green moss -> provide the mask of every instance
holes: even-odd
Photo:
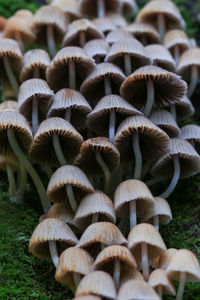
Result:
[[[27,9],[32,10],[30,11],[35,12],[40,6],[40,4],[39,3],[35,1],[17,0],[9,0],[3,1],[5,0],[0,0],[0,15],[5,17],[7,18],[13,15],[17,10],[26,8]]]

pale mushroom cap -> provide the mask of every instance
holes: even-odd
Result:
[[[76,237],[72,231],[67,224],[57,219],[51,218],[47,218],[38,224],[33,233],[29,243],[29,250],[33,255],[42,259],[48,259],[50,258],[49,241],[56,241],[57,243],[57,248],[59,253],[66,249],[67,247],[76,245],[78,241]]]
[[[194,175],[200,172],[200,158],[198,154],[193,147],[188,141],[178,138],[172,138],[169,145],[169,149],[166,154],[163,155],[156,163],[152,169],[151,172],[153,176],[164,178],[165,177],[170,177],[172,176],[174,171],[173,164],[173,158],[175,157],[179,157],[180,167],[181,167],[180,174],[180,178],[186,178]]]
[[[17,10],[14,14],[14,16],[16,16],[24,18],[29,18],[29,19],[33,18],[33,14],[30,10],[26,9],[21,9]]]
[[[87,54],[90,57],[98,61],[98,60],[103,61],[107,54],[109,50],[109,45],[107,41],[103,39],[95,39],[86,43],[83,49]]]
[[[133,279],[126,282],[121,286],[119,291],[118,293],[117,300],[130,300],[134,299],[151,300],[160,300],[160,298],[149,284],[142,280],[137,280]]]
[[[189,39],[184,31],[176,29],[175,29],[167,32],[166,33],[163,40],[163,45],[168,49],[171,51],[173,51],[174,47],[177,46],[178,46],[181,53],[188,49],[190,47],[189,40]]]
[[[132,201],[136,201],[137,216],[142,216],[146,210],[147,210],[154,207],[155,203],[153,196],[150,191],[146,185],[146,184],[139,180],[131,179],[123,182],[119,185],[115,191],[114,198],[114,204],[117,216],[125,216],[129,215],[129,203]]]
[[[67,80],[69,80],[68,68],[68,64],[71,62],[75,62],[76,72],[76,82],[77,86],[79,86],[88,74],[95,68],[95,64],[93,59],[87,56],[85,52],[81,48],[77,47],[65,47],[59,51],[51,62],[48,68],[47,67],[46,75],[47,81],[50,87],[55,90],[57,91],[63,88],[67,87]]]
[[[80,248],[72,247],[71,247],[62,252],[62,253],[59,259],[58,265],[56,269],[55,279],[60,283],[64,285],[74,286],[73,273],[77,273],[84,276],[93,271],[93,260],[89,253],[85,250]]]
[[[192,116],[194,115],[195,111],[194,107],[192,103],[187,96],[184,96],[180,101],[176,103],[176,108],[177,120],[179,121],[187,119]]]
[[[121,160],[133,160],[134,156],[132,144],[132,137],[134,132],[138,133],[140,137],[140,146],[142,153],[143,158],[150,160],[160,156],[168,150],[169,142],[169,138],[165,132],[155,125],[148,119],[144,116],[136,115],[137,116],[132,116],[124,120],[120,125],[116,133],[115,138],[115,144],[119,151]]]
[[[9,100],[2,102],[0,105],[0,112],[5,111],[17,111],[18,109],[18,102],[16,101],[10,100]]]
[[[85,15],[92,17],[97,17],[97,0],[92,1],[92,2],[89,0],[80,0],[80,9],[82,14]],[[105,3],[105,8],[106,12],[111,11],[116,13],[119,6],[119,0],[106,0]]]
[[[120,286],[121,286],[126,282],[130,280],[140,280],[144,281],[144,278],[142,274],[138,270],[134,270],[127,267],[126,267],[121,270],[120,279]]]
[[[155,43],[159,43],[160,39],[160,38],[159,34],[155,27],[149,24],[141,23],[132,23],[125,28],[125,32],[126,31],[132,34],[132,36],[133,36],[141,41],[144,40],[149,44]]]
[[[68,19],[70,17],[71,19],[78,18],[81,16],[80,13],[79,5],[79,1],[75,0],[52,0],[50,4],[59,8],[64,12]]]
[[[111,31],[116,29],[116,27],[113,23],[110,18],[106,17],[102,17],[104,18],[96,18],[92,20],[92,21],[98,30],[102,32],[106,35]]]
[[[105,40],[111,45],[123,38],[130,38],[132,37],[131,33],[127,32],[125,29],[121,28],[122,29],[117,29],[112,31],[106,36]]]
[[[198,67],[198,71],[200,74],[200,49],[198,48],[192,48],[183,52],[183,53],[180,57],[177,69],[178,74],[179,74],[186,80],[190,80],[191,77],[190,72],[191,74],[190,70],[192,66],[196,66]]]
[[[108,274],[102,271],[95,271],[93,272],[88,274],[82,279],[77,288],[76,293],[76,297],[86,295],[96,295],[104,297],[106,299],[110,299],[115,300],[117,295],[116,294],[116,290],[114,282],[111,276]]]
[[[160,234],[155,228],[153,225],[144,223],[143,223],[136,225],[130,232],[128,236],[128,246],[130,250],[136,259],[138,263],[141,259],[141,243],[146,243],[148,248],[148,256],[149,260],[150,260],[156,257],[166,250],[166,247],[162,238]]]
[[[55,218],[60,220],[61,221],[71,225],[72,223],[73,225],[73,220],[74,216],[73,212],[70,206],[65,203],[54,203],[49,210],[47,217],[48,218]]]
[[[118,28],[122,28],[127,26],[127,21],[125,17],[124,17],[120,14],[116,12],[115,12],[110,11],[106,13],[106,16],[110,18],[114,25]]]
[[[126,78],[126,79],[122,84],[120,89],[120,93],[124,99],[140,109],[144,106],[147,97],[146,86],[146,82],[150,80],[154,83],[155,98],[154,99],[154,108],[161,108],[165,106],[168,106],[172,104],[180,101],[182,97],[186,94],[187,86],[186,82],[181,79],[180,76],[156,66],[145,66],[138,69],[132,74]]]
[[[115,213],[114,206],[110,198],[105,194],[97,191],[97,192],[87,195],[82,199],[79,205],[78,209],[74,218],[74,221],[77,226],[82,229],[89,225],[90,224],[91,218],[94,214],[98,214],[98,220],[108,221],[114,223],[116,222],[116,217]]]
[[[198,261],[195,255],[190,251],[186,249],[182,249],[175,252],[171,259],[167,269],[167,273],[171,279],[173,279],[179,281],[180,275],[183,272],[187,273],[186,274],[186,282],[199,282],[200,280],[200,266]]]
[[[47,195],[49,199],[53,202],[62,202],[66,200],[67,194],[66,196],[65,185],[70,184],[73,188],[75,195],[76,199],[80,198],[89,193],[95,192],[89,180],[82,170],[75,166],[69,165],[65,165],[56,170],[56,171],[52,176],[49,182],[47,189]]]
[[[186,140],[190,142],[193,141],[195,143],[195,147],[196,145],[199,151],[200,141],[200,126],[196,125],[187,125],[181,128],[181,132],[180,136],[181,138]]]
[[[178,250],[173,248],[170,248],[166,250],[167,251],[162,252],[160,256],[159,255],[158,264],[157,268],[158,267],[166,270],[168,268],[170,261],[172,257]]]
[[[161,269],[157,269],[152,272],[151,273],[148,279],[148,283],[151,287],[155,289],[159,287],[162,287],[162,293],[165,294],[175,296],[176,294],[176,292],[173,283],[169,277],[168,276],[165,270]]]

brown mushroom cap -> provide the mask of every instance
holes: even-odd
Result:
[[[11,154],[4,155],[0,155],[0,169],[4,171],[8,170],[7,169],[7,165],[10,165],[14,171],[19,171],[19,162],[17,158],[14,154],[10,153]]]
[[[161,254],[158,258],[158,262],[157,267],[161,268],[166,270],[168,268],[170,261],[172,257],[175,253],[175,252],[179,250],[172,248],[170,248],[165,251],[161,253]]]
[[[153,158],[160,156],[167,151],[169,142],[169,138],[165,132],[155,125],[148,119],[144,116],[136,115],[137,116],[132,116],[124,120],[120,125],[116,133],[115,138],[115,144],[118,149],[120,153],[121,160],[129,160],[134,157],[133,153],[132,140],[133,133],[136,132],[139,134],[140,140],[140,146],[142,153],[143,158],[147,160],[151,160]]]
[[[180,137],[183,139],[194,143],[195,149],[196,147],[199,153],[200,147],[200,126],[196,125],[187,125],[181,128],[181,132]]]
[[[57,243],[57,248],[59,253],[60,253],[67,248],[67,247],[76,245],[78,241],[76,237],[67,224],[57,219],[49,218],[47,218],[38,224],[33,233],[29,243],[29,251],[35,256],[42,259],[50,259],[49,241],[56,241]]]
[[[141,23],[132,23],[125,28],[125,31],[132,34],[135,38],[139,40],[143,43],[144,40],[146,44],[150,44],[159,43],[160,39],[159,33],[158,32],[155,27],[149,24]]]
[[[176,292],[173,283],[169,277],[168,276],[165,270],[161,269],[155,269],[150,275],[148,280],[148,284],[156,290],[159,287],[163,288],[162,289],[162,294],[165,294],[175,296],[176,294]]]
[[[73,273],[76,273],[82,276],[84,276],[93,271],[93,260],[89,253],[85,250],[80,248],[72,247],[71,247],[62,252],[62,253],[59,259],[58,265],[56,271],[55,277],[56,281],[57,281],[63,285],[67,285],[74,288],[74,284]]]
[[[65,159],[69,162],[73,162],[74,158],[78,155],[80,147],[83,141],[82,137],[75,129],[70,123],[63,119],[54,117],[55,118],[50,118],[43,121],[40,125],[36,133],[35,134],[34,139],[29,152],[30,156],[32,160],[43,165],[58,166],[59,164],[57,157],[55,153],[52,140],[52,136],[55,134],[59,135],[60,142],[63,152]]]
[[[153,176],[162,178],[171,177],[174,171],[173,162],[174,157],[179,157],[180,167],[180,178],[186,178],[196,174],[200,172],[200,157],[190,143],[185,140],[178,138],[172,138],[169,145],[169,149],[166,154],[163,155],[157,162],[152,169],[151,172]]]
[[[101,61],[99,62],[103,61],[107,54],[109,50],[109,45],[107,41],[103,39],[95,39],[86,43],[84,47],[84,51],[86,52],[88,56],[96,60],[96,62]]]
[[[52,0],[51,3],[51,5],[55,6],[61,9],[65,14],[67,18],[68,23],[69,22],[77,18],[80,18],[81,14],[80,15],[79,2],[76,0]]]
[[[80,8],[82,15],[86,15],[92,17],[97,17],[97,0],[92,1],[92,2],[89,0],[80,0]],[[119,0],[105,0],[105,9],[107,13],[109,11],[116,12],[119,6]]]
[[[96,18],[92,20],[92,21],[96,27],[101,32],[102,32],[106,35],[111,31],[116,29],[116,27],[113,23],[110,18],[106,17],[102,17],[104,18]]]
[[[178,66],[177,69],[178,74],[179,74],[186,80],[190,80],[190,74],[191,74],[190,70],[192,66],[196,66],[198,67],[198,71],[200,74],[200,49],[198,48],[192,48],[185,51],[184,51],[179,60]]]
[[[80,149],[80,156],[78,156],[74,163],[79,167],[85,172],[88,174],[93,174],[97,175],[102,173],[102,170],[96,160],[95,153],[99,152],[107,166],[110,171],[111,172],[118,168],[120,160],[120,155],[118,151],[114,145],[110,142],[110,140],[104,137],[98,137],[96,138],[92,138],[85,141],[82,145]]]
[[[46,70],[50,63],[50,58],[48,54],[45,50],[39,49],[32,49],[34,50],[30,50],[25,53],[23,59],[23,66],[20,75],[20,81],[22,82],[28,79],[35,77],[36,71],[39,75],[39,78],[44,79],[46,78]]]
[[[70,110],[71,114],[70,119],[70,123],[78,130],[86,127],[86,120],[87,114],[91,112],[91,108],[89,104],[86,100],[78,91],[70,89],[61,89],[56,93],[52,104],[48,112],[48,117],[60,117],[65,118],[65,113]]]
[[[180,79],[180,77],[173,73],[167,71],[159,67],[155,66],[145,66],[136,70],[134,73],[127,77],[125,81],[121,84],[120,92],[123,98],[132,104],[140,109],[144,106],[147,97],[146,92],[146,82],[150,80],[154,83],[154,89],[155,93],[154,102],[154,108],[161,108],[165,106],[168,106],[179,101],[185,94],[187,89],[187,85],[184,81]]]
[[[110,45],[111,45],[123,38],[131,38],[132,36],[131,34],[124,29],[122,28],[123,29],[118,29],[114,30],[109,33],[108,34],[105,39]]]
[[[70,206],[65,203],[54,203],[49,210],[47,217],[48,218],[55,218],[60,220],[61,221],[70,225],[73,224],[73,220],[74,216],[73,212]]]
[[[176,106],[176,110],[177,120],[180,121],[188,118],[194,115],[195,111],[194,107],[192,103],[187,96],[184,96],[180,101],[175,104]]]
[[[0,31],[2,32],[5,27],[6,23],[7,23],[7,19],[2,16],[0,16]]]
[[[127,16],[132,16],[137,10],[137,5],[135,1],[136,0],[120,0],[120,10],[122,14],[122,15]]]
[[[87,56],[86,54],[81,48],[77,47],[65,47],[58,52],[47,69],[46,75],[47,81],[49,85],[52,89],[57,91],[63,88],[67,87],[67,83],[69,79],[68,69],[67,67],[70,62],[74,62],[76,67],[76,77],[77,75],[76,82],[77,86],[81,85],[80,84],[84,79],[95,67],[95,65],[94,60]]]
[[[5,101],[0,104],[0,112],[5,111],[18,111],[18,105],[17,101],[9,100]]]
[[[125,17],[124,17],[119,13],[111,11],[109,11],[106,13],[106,17],[109,17],[113,23],[117,28],[122,28],[127,26],[127,21]]]
[[[171,30],[166,33],[163,40],[163,45],[172,52],[175,46],[178,46],[179,48],[180,53],[182,53],[187,50],[190,46],[189,43],[189,39],[184,31],[176,29],[172,30]]]

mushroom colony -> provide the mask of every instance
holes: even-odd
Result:
[[[167,198],[173,193],[179,180],[200,173],[200,126],[189,125],[179,128],[181,122],[194,114],[194,108],[190,100],[199,81],[200,71],[200,48],[185,34],[185,23],[177,7],[171,0],[151,0],[140,10],[132,24],[127,24],[127,16],[134,15],[138,10],[135,0],[53,0],[37,10],[34,16],[29,10],[19,10],[9,19],[0,18],[0,54],[2,93],[3,101],[0,105],[0,151],[1,167],[7,172],[10,202],[21,203],[30,177],[33,181],[44,211],[30,239],[29,249],[33,256],[46,260],[51,260],[56,269],[55,278],[60,284],[70,287],[76,300],[98,300],[102,299],[123,300],[159,300],[166,294],[183,300],[185,282],[200,282],[200,266],[194,254],[186,249],[167,249],[159,231],[159,224],[167,225],[173,217]],[[153,195],[154,187],[165,180],[169,185],[158,195]],[[180,282],[176,291],[173,280]],[[44,184],[45,176],[49,179],[47,188]]]

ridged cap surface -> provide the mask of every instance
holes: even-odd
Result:
[[[95,39],[86,43],[84,47],[84,51],[86,52],[88,56],[96,60],[96,62],[99,61],[104,61],[104,59],[106,56],[109,50],[109,45],[107,41],[103,39]]]
[[[130,38],[132,37],[131,33],[130,33],[126,31],[124,31],[126,30],[122,28],[120,29],[116,29],[112,31],[106,36],[105,40],[111,45],[123,38]]]
[[[174,296],[176,295],[176,291],[172,281],[168,276],[165,270],[161,269],[157,269],[152,272],[151,273],[148,280],[148,284],[153,288],[155,289],[159,287],[163,288],[162,289],[162,293],[165,294]]]
[[[104,18],[96,18],[92,20],[92,21],[96,27],[99,31],[104,33],[106,35],[111,31],[116,29],[116,27],[113,23],[110,18],[106,17],[102,17]]]
[[[17,101],[9,100],[5,101],[3,101],[0,105],[0,112],[5,111],[18,111],[18,105]]]
[[[55,218],[60,220],[61,221],[71,225],[72,223],[73,225],[73,220],[74,216],[73,212],[70,206],[65,203],[54,203],[49,210],[47,217],[48,218]]]
[[[194,142],[195,146],[195,149],[196,147],[199,153],[200,147],[199,149],[200,143],[200,126],[196,125],[187,125],[181,128],[181,132],[180,136],[181,138],[186,140],[190,142]]]
[[[132,23],[125,28],[126,31],[132,34],[132,36],[133,36],[142,42],[143,45],[145,40],[145,44],[148,44],[159,43],[160,39],[160,37],[158,32],[155,27],[149,24],[143,23]]]
[[[177,120],[179,121],[187,119],[192,116],[194,115],[195,111],[194,107],[192,103],[187,96],[184,96],[180,101],[176,103],[176,110]]]
[[[79,1],[77,0],[52,0],[50,4],[59,8],[64,12],[68,20],[70,17],[70,21],[74,19],[78,18],[82,15],[80,15]]]
[[[189,39],[184,31],[176,29],[166,32],[166,33],[163,40],[163,45],[168,49],[171,51],[173,51],[174,47],[177,46],[178,46],[180,53],[184,52],[185,51],[190,47],[189,40]]]
[[[118,28],[119,28],[119,29],[127,26],[127,22],[126,18],[121,15],[121,14],[116,12],[108,11],[106,14],[106,16],[110,18],[114,25]]]
[[[170,261],[172,257],[178,250],[173,248],[170,248],[165,251],[161,253],[161,254],[158,258],[158,262],[157,269],[158,267],[166,270],[168,268]]]
[[[190,80],[191,76],[190,72],[190,68],[193,66],[197,66],[199,70],[200,66],[200,49],[198,48],[192,48],[183,52],[183,53],[180,57],[179,62],[177,68],[177,73],[181,75],[185,80]]]
[[[143,275],[137,270],[130,269],[129,267],[124,267],[121,272],[120,277],[120,286],[121,286],[126,282],[130,280],[140,280],[144,281]]]

